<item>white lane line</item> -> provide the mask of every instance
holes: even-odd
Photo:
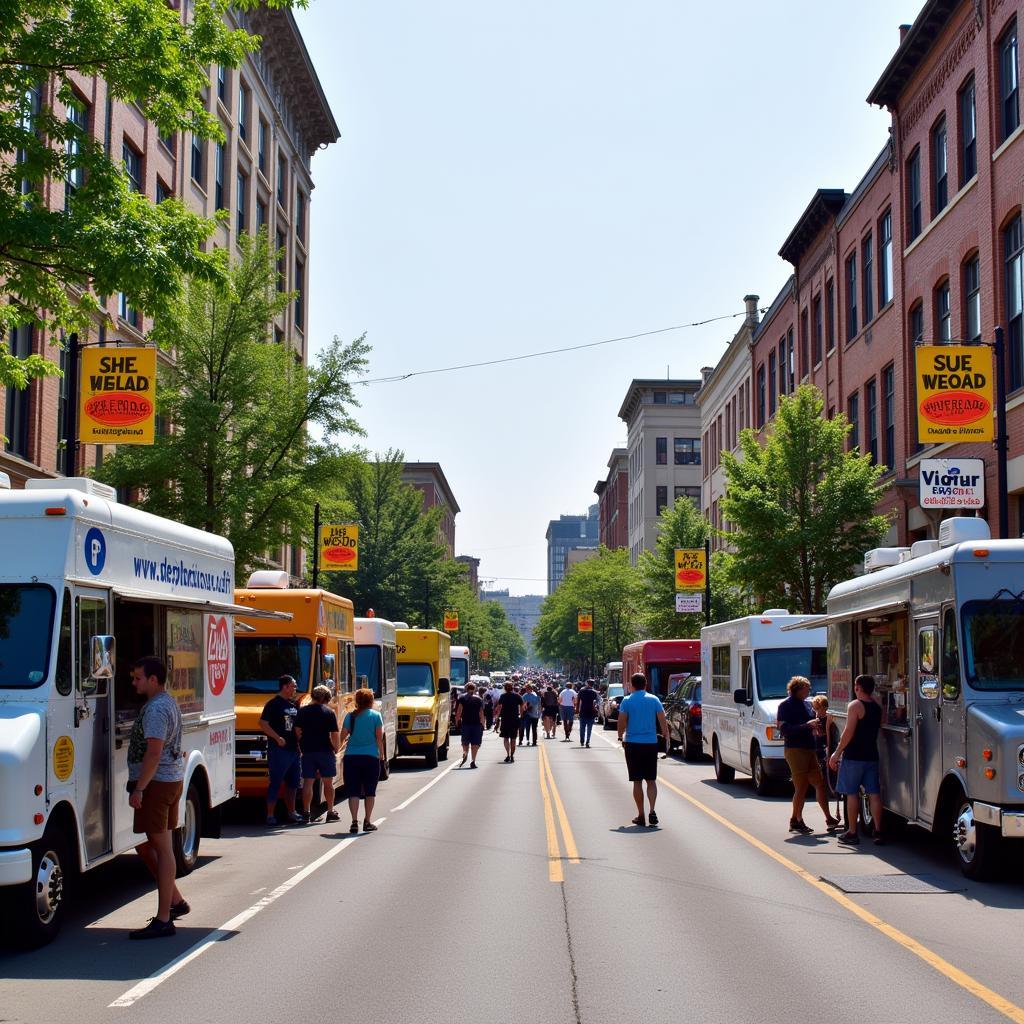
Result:
[[[613,741],[603,735],[600,732],[597,736],[607,744],[615,749],[620,749],[620,745],[617,741]]]
[[[453,763],[441,773],[402,803],[392,809],[392,813],[404,809],[443,779],[446,775],[457,767],[457,763]]]
[[[118,1008],[129,1007],[193,961],[218,942],[238,931],[240,927],[350,846],[360,836],[352,836],[346,838],[242,912],[223,924],[165,966],[136,985],[110,1004],[108,1008]],[[380,825],[386,818],[376,818],[375,824]]]

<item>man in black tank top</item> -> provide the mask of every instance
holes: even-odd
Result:
[[[842,845],[857,845],[860,841],[856,829],[859,807],[859,793],[862,787],[869,800],[874,826],[874,843],[881,843],[882,806],[880,791],[878,736],[881,724],[881,707],[873,698],[875,679],[869,675],[859,675],[854,682],[855,699],[848,705],[846,725],[835,751],[828,761],[834,771],[838,765],[837,792],[846,795],[848,831],[837,837]]]

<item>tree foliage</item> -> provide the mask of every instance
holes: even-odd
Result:
[[[48,329],[86,330],[98,296],[125,292],[135,308],[154,316],[167,315],[180,295],[185,276],[212,281],[224,277],[223,255],[202,248],[214,225],[171,198],[157,205],[133,191],[120,163],[120,151],[109,156],[89,128],[68,117],[68,106],[78,102],[71,84],[77,74],[102,77],[113,99],[134,104],[165,135],[184,130],[204,138],[224,136],[219,121],[204,108],[210,65],[238,66],[260,39],[226,25],[221,0],[193,0],[186,25],[178,9],[162,0],[6,0],[0,6],[0,274],[8,300],[0,309],[0,328],[45,318]],[[47,359],[16,360],[0,341],[0,386],[24,386],[25,380],[58,371]],[[260,5],[279,8],[305,4],[305,0],[234,0],[232,7],[244,11]],[[47,181],[67,196],[64,205],[51,211],[42,197]]]
[[[362,431],[348,410],[357,405],[351,381],[365,369],[368,349],[363,337],[347,345],[334,338],[310,367],[300,366],[286,346],[268,342],[275,317],[292,298],[278,291],[274,260],[263,233],[239,238],[239,256],[223,285],[196,278],[157,324],[154,336],[177,354],[174,362],[159,367],[157,408],[169,431],[158,434],[155,446],[120,446],[96,473],[99,478],[120,487],[141,488],[141,508],[228,537],[234,545],[239,578],[266,563],[266,556],[284,544],[304,544],[309,540],[313,503],[333,488],[355,456],[339,447],[342,438]]]
[[[452,637],[453,643],[469,645],[471,652],[471,661],[474,667],[485,667],[489,670],[505,670],[522,663],[526,653],[526,647],[518,631],[508,619],[502,606],[494,601],[482,601],[474,592],[468,582],[460,581],[449,592],[447,608],[457,610],[459,614],[460,628]],[[485,662],[481,656],[483,650],[489,653]],[[436,624],[439,629],[442,624],[440,618]]]
[[[850,426],[842,414],[830,420],[823,418],[824,399],[812,385],[802,385],[792,396],[782,398],[773,424],[763,446],[750,428],[740,432],[741,458],[725,451],[721,455],[729,482],[721,513],[734,527],[729,536],[735,550],[731,570],[736,580],[761,600],[807,613],[823,610],[828,589],[849,576],[865,551],[877,543],[889,526],[888,518],[873,511],[881,495],[879,479],[886,467],[873,465],[869,455],[845,449]]]

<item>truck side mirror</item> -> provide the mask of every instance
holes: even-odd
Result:
[[[733,695],[734,703],[744,705],[748,703],[748,694],[746,688],[742,688],[734,690]]]
[[[438,682],[438,693],[441,694],[449,693],[451,689],[450,680],[442,677]]]

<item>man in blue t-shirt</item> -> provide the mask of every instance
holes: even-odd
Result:
[[[646,825],[657,826],[659,822],[655,809],[657,786],[658,734],[662,734],[667,750],[669,745],[669,730],[663,706],[659,698],[646,690],[647,682],[643,673],[634,673],[630,680],[632,692],[621,701],[618,714],[618,738],[624,745],[629,779],[633,784],[633,796],[639,814],[631,822],[642,827]],[[650,813],[644,818],[644,785],[645,781]]]

